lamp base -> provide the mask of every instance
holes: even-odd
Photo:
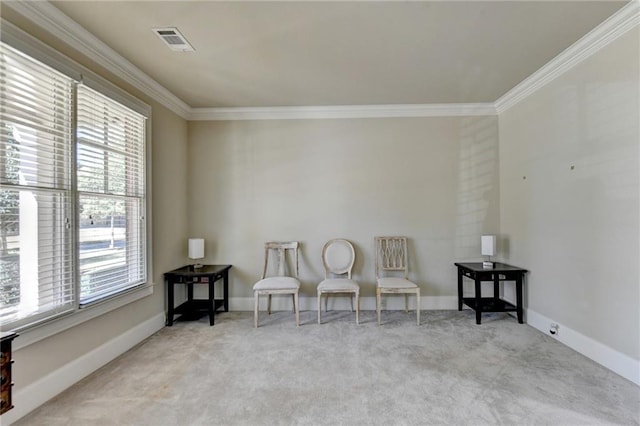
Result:
[[[192,265],[193,269],[199,269],[203,267],[205,265],[198,263]]]
[[[486,269],[494,268],[494,262],[488,261],[483,261],[482,264],[483,264],[483,268],[488,268]]]

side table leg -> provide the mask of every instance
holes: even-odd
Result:
[[[223,303],[224,311],[227,312],[229,311],[229,295],[228,291],[229,279],[229,271],[225,270],[223,278]]]
[[[167,326],[173,326],[174,308],[174,282],[170,278],[167,282],[168,299],[167,302],[168,309],[166,323]]]
[[[460,267],[458,267],[458,310],[461,311],[463,306],[463,278],[462,271]]]
[[[194,298],[194,281],[192,278],[187,284],[187,299],[190,305],[193,302]],[[198,282],[201,282],[199,278],[194,279]]]
[[[208,298],[208,310],[210,326],[213,326],[215,321],[215,294],[214,290],[215,286],[215,277],[210,275],[208,285],[208,293],[209,291]]]
[[[481,324],[482,307],[481,304],[481,282],[480,280],[476,278],[475,281],[475,298],[476,324]]]
[[[518,322],[521,324],[523,323],[523,276],[521,273],[516,280],[516,287],[517,307],[516,305]]]

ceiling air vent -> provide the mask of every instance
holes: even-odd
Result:
[[[171,50],[183,52],[188,51],[192,51],[196,50],[193,47],[179,31],[176,27],[169,27],[167,28],[153,28],[154,33],[156,33],[165,43]]]

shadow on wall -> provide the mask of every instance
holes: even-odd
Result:
[[[457,195],[457,210],[454,253],[456,259],[465,259],[478,258],[480,254],[480,235],[484,233],[497,233],[499,225],[498,124],[495,117],[484,117],[467,117],[463,119],[460,134],[459,169]]]

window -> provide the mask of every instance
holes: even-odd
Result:
[[[29,319],[33,320],[73,309],[72,252],[71,248],[72,232],[71,226],[72,208],[71,150],[73,138],[72,119],[73,86],[71,79],[2,44],[0,54],[1,77],[0,90],[0,120],[1,124],[0,167],[2,187],[0,191],[0,245],[1,309],[0,319],[3,323]]]
[[[147,281],[146,186],[146,116],[104,94],[2,42],[0,48],[0,320],[4,328],[20,329],[71,313],[145,285]]]
[[[79,240],[80,304],[87,304],[133,286],[144,283],[146,279],[145,232],[144,214],[145,208],[144,151],[145,118],[140,115],[84,85],[79,85],[77,93],[77,133],[78,137],[77,152],[77,177],[79,216]]]

